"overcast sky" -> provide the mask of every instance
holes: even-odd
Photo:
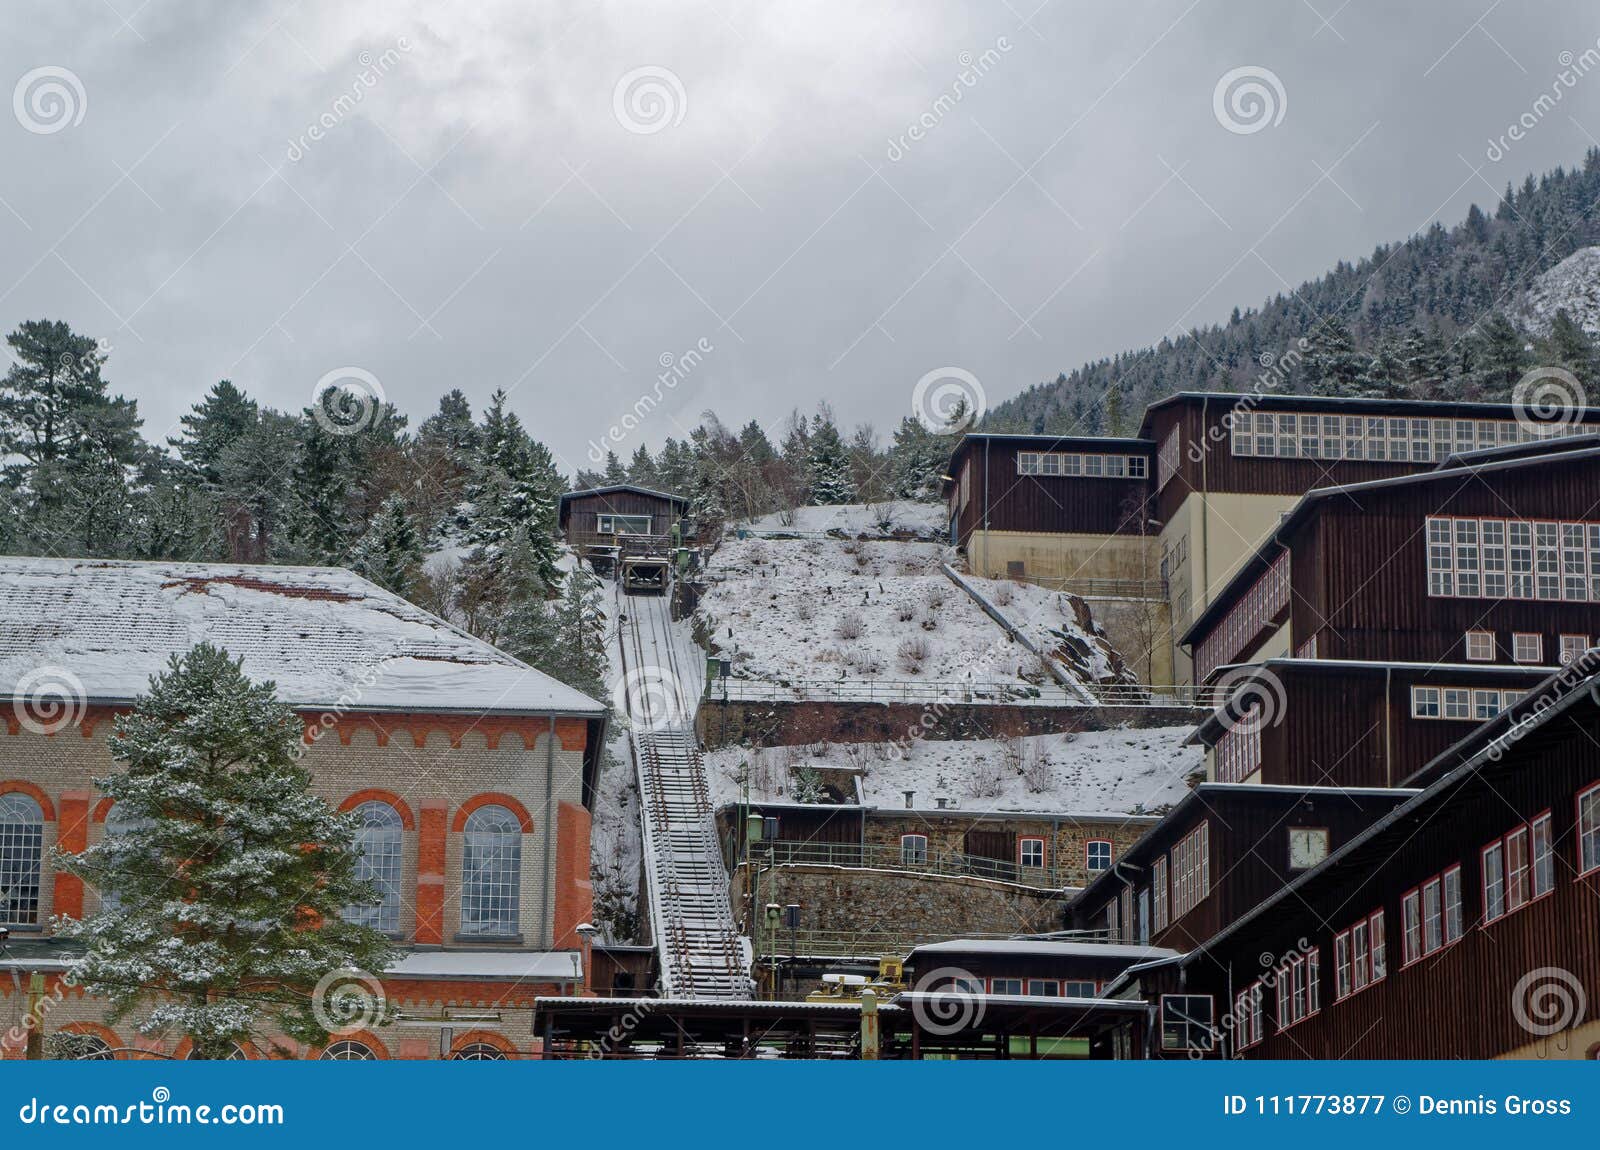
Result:
[[[108,341],[113,386],[137,398],[154,441],[214,382],[226,376],[275,407],[301,408],[327,373],[359,367],[417,424],[450,386],[481,403],[501,387],[532,430],[574,468],[676,356],[710,348],[619,451],[681,435],[711,406],[731,424],[831,402],[842,423],[893,426],[929,371],[970,371],[992,404],[1060,371],[1211,321],[1439,219],[1448,224],[1526,173],[1577,162],[1600,133],[1600,67],[1581,75],[1600,30],[1593,2],[1396,4],[1391,0],[1129,3],[1016,0],[946,3],[521,0],[260,0],[7,0],[0,66],[13,111],[0,121],[0,328],[47,316]],[[1526,115],[1524,138],[1490,146]]]

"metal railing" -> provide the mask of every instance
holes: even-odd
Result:
[[[734,678],[707,679],[705,699],[710,702],[863,702],[929,704],[1000,704],[1082,708],[1087,706],[1216,708],[1226,697],[1229,689],[1215,684],[1194,685],[1088,684],[1096,703],[1088,703],[1079,695],[1054,684],[1033,685],[1018,681],[978,683],[964,680],[806,679],[779,681]]]
[[[619,534],[573,533],[568,541],[576,548],[617,548],[622,555],[663,554],[678,546],[695,546],[696,540],[692,534],[677,537],[667,534]]]
[[[958,937],[962,939],[1008,939],[1012,935],[971,932],[919,932],[895,930],[788,930],[779,926],[774,931],[760,931],[758,955],[760,959],[784,958],[790,955],[847,959],[876,959],[886,957],[903,957],[917,946],[946,941]]]
[[[1168,582],[1163,579],[1134,579],[1022,576],[996,576],[994,578],[1005,578],[1029,583],[1050,590],[1060,591],[1084,597],[1128,598],[1166,601],[1168,597]]]
[[[776,840],[752,844],[752,854],[758,861],[774,865],[805,865],[898,870],[915,873],[987,879],[1052,890],[1061,889],[1078,877],[1057,866],[1025,867],[1014,861],[975,856],[961,852],[909,851],[901,847],[871,844]]]

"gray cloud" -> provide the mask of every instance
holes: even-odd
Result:
[[[637,439],[655,446],[713,405],[728,421],[769,420],[827,398],[845,423],[897,421],[924,373],[947,364],[973,371],[995,401],[1077,364],[1212,321],[1439,219],[1449,224],[1526,173],[1575,162],[1600,133],[1600,73],[1582,77],[1495,161],[1489,146],[1556,84],[1562,51],[1579,56],[1600,37],[1600,16],[1580,2],[1470,9],[1454,4],[1314,3],[984,4],[787,5],[379,2],[218,4],[173,0],[72,5],[13,0],[0,53],[0,90],[42,66],[70,69],[87,95],[82,122],[45,134],[0,117],[0,324],[49,315],[111,340],[113,383],[139,400],[155,439],[217,378],[229,377],[272,404],[297,408],[330,369],[360,365],[416,420],[452,385],[481,402],[503,386],[529,425],[571,464],[651,386],[661,359],[707,341],[714,349],[648,419]],[[1225,130],[1212,111],[1217,79],[1244,65],[1271,70],[1287,99],[1281,122],[1247,134]],[[666,69],[667,124],[656,132],[630,132],[613,110],[617,81],[636,68]]]

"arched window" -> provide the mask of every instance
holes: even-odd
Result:
[[[518,818],[502,805],[485,805],[474,810],[466,820],[463,830],[463,877],[461,907],[461,931],[463,935],[494,937],[516,935],[519,927],[521,841],[523,829]]]
[[[364,1043],[353,1040],[340,1040],[329,1045],[320,1055],[320,1060],[378,1060],[375,1052]]]
[[[124,804],[116,803],[107,811],[104,823],[104,838],[107,839],[149,826],[152,821],[145,817],[132,815]],[[101,891],[101,908],[103,912],[112,912],[121,911],[123,904],[122,897],[114,890]]]
[[[356,840],[360,855],[356,877],[372,884],[382,896],[378,904],[350,906],[343,911],[346,920],[392,934],[400,932],[400,922],[403,847],[402,842],[403,821],[396,809],[384,801],[370,800],[354,808],[354,813],[363,821]]]
[[[451,1055],[451,1060],[507,1060],[506,1054],[496,1047],[487,1043],[472,1043],[462,1047]]]
[[[249,1060],[248,1056],[242,1047],[237,1044],[233,1044],[230,1051],[222,1060],[228,1061],[241,1060]],[[185,1060],[197,1060],[197,1056],[192,1047],[189,1052],[185,1055]]]
[[[43,846],[43,812],[38,802],[28,794],[12,792],[0,795],[0,924],[23,926],[38,926]]]

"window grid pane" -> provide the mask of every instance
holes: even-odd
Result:
[[[27,795],[16,793],[0,795],[0,922],[17,925],[37,925],[39,918],[39,903],[43,846],[43,815],[38,803]]]
[[[491,805],[479,808],[469,816],[463,831],[463,879],[461,909],[461,931],[463,935],[507,936],[517,934],[520,908],[521,825],[506,808]]]

